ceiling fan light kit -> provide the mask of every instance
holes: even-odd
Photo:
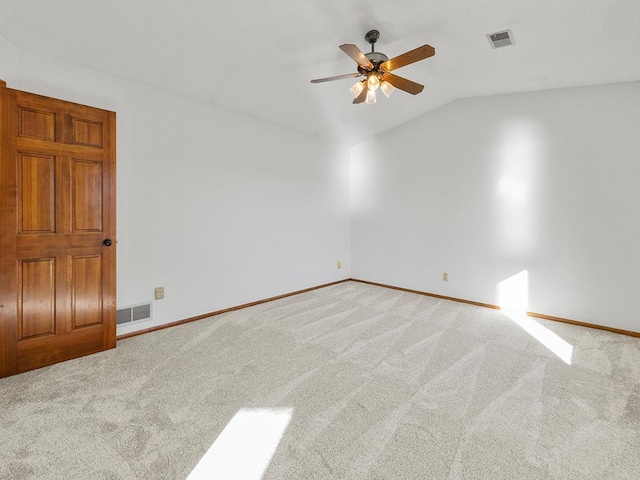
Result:
[[[389,72],[435,55],[435,49],[429,45],[425,45],[390,59],[383,53],[374,51],[375,45],[380,36],[379,30],[371,30],[365,35],[365,39],[371,46],[371,52],[364,54],[355,44],[344,44],[338,47],[358,64],[357,73],[347,74],[324,78],[311,80],[311,83],[320,83],[342,79],[364,76],[367,79],[359,81],[350,87],[350,92],[354,98],[353,104],[365,103],[370,104],[376,103],[376,91],[379,87],[387,99],[396,88],[416,96],[423,90],[424,86],[393,74]]]
[[[395,88],[392,84],[387,81],[383,81],[380,87],[381,90],[386,97],[389,98],[391,94],[395,89]]]
[[[350,91],[354,98],[358,98],[358,97],[366,87],[365,81],[359,81],[350,87]]]

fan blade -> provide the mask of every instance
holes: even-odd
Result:
[[[390,83],[395,87],[408,93],[414,95],[418,94],[424,90],[424,86],[415,82],[406,79],[390,73],[385,73],[381,79]]]
[[[311,83],[321,83],[326,82],[343,79],[350,78],[354,78],[362,75],[359,73],[349,73],[351,74],[347,74],[336,76],[330,77],[311,80]]]
[[[370,61],[364,54],[356,45],[352,44],[344,44],[339,46],[340,49],[354,60],[358,65],[367,70],[370,70],[374,68],[373,64]]]
[[[381,70],[387,72],[391,71],[430,57],[435,55],[435,49],[429,45],[424,45],[415,49],[395,57],[379,65]]]
[[[354,99],[352,103],[355,104],[359,104],[364,102],[365,101],[368,89],[366,86],[362,91],[357,98]]]

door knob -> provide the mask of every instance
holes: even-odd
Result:
[[[112,245],[112,240],[107,238],[107,239],[104,240],[103,243],[104,246],[109,247]]]

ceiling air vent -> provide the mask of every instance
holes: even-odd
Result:
[[[514,45],[515,43],[511,30],[506,30],[486,35],[493,48],[499,48]]]

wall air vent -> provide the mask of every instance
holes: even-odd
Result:
[[[506,30],[490,34],[487,34],[487,38],[488,38],[493,49],[498,48],[514,45],[515,43],[511,30]]]
[[[117,310],[117,323],[118,325],[136,321],[141,320],[148,320],[152,318],[152,309],[150,303],[145,303],[147,304],[142,304],[133,306],[125,307]]]

